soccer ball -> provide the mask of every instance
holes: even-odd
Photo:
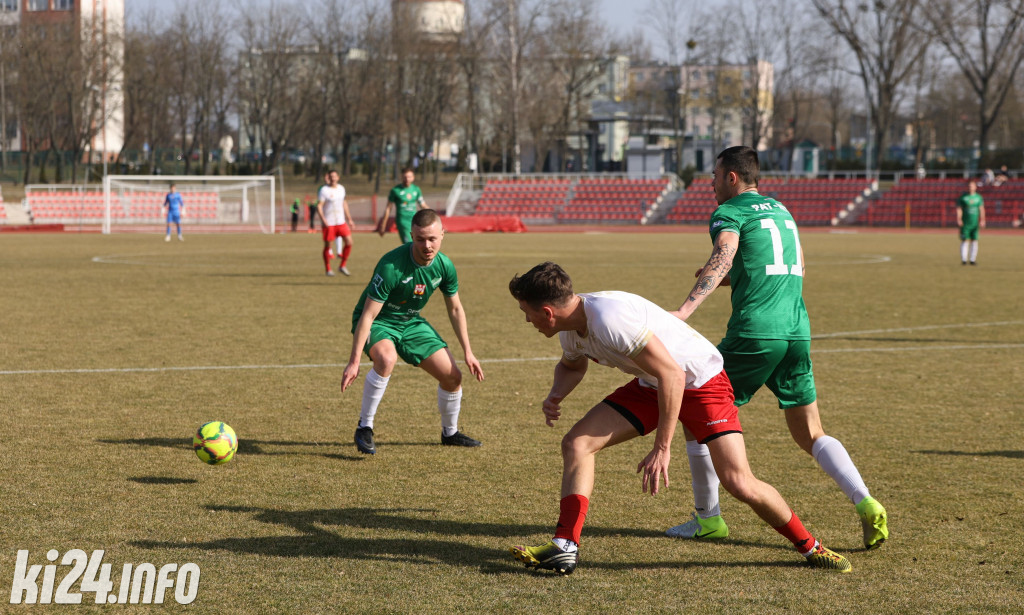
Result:
[[[227,463],[232,459],[237,449],[238,443],[237,437],[233,429],[224,422],[212,421],[202,425],[193,437],[193,448],[198,458],[207,464],[216,465]]]

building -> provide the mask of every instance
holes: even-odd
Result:
[[[124,140],[123,122],[124,106],[122,89],[123,77],[120,70],[124,52],[125,13],[124,0],[0,0],[0,29],[4,29],[0,41],[0,45],[12,45],[19,34],[29,28],[52,28],[69,25],[79,47],[75,56],[82,58],[88,55],[87,49],[103,46],[101,74],[105,76],[92,86],[93,96],[85,103],[98,106],[100,110],[99,117],[94,126],[95,135],[86,147],[97,155],[112,159],[121,150]],[[7,117],[15,112],[7,94],[0,85],[0,126],[6,126],[6,130],[1,133],[0,146],[6,151],[19,151],[23,149],[21,127],[17,118]],[[0,72],[0,83],[9,82],[12,76]],[[7,49],[0,49],[0,55],[7,53]],[[68,49],[69,56],[76,51]]]
[[[414,29],[417,34],[425,37],[432,42],[443,43],[455,42],[463,31],[465,18],[465,7],[462,0],[393,0],[393,15],[398,22]]]

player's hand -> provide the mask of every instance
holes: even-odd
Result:
[[[386,232],[386,225],[384,221],[383,217],[377,220],[378,221],[375,229],[379,236],[383,237]]]
[[[351,363],[347,364],[343,373],[341,384],[341,391],[343,392],[357,379],[359,372],[359,363],[357,362]]]
[[[477,381],[484,381],[484,375],[480,363],[472,352],[466,352],[465,361],[470,370],[471,373],[476,377]]]
[[[669,482],[668,469],[670,461],[670,449],[662,449],[656,445],[648,455],[638,465],[637,472],[642,474],[642,489],[644,493],[657,494],[659,490],[659,481],[663,476],[665,487],[669,487]]]
[[[542,410],[545,416],[546,424],[550,427],[554,427],[554,421],[558,420],[560,416],[560,403],[564,398],[549,395],[542,404]]]

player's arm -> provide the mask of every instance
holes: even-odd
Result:
[[[985,228],[986,224],[985,217],[985,209],[983,204],[979,208],[979,223],[981,228]]]
[[[342,393],[346,390],[358,376],[359,370],[359,362],[363,348],[368,340],[373,322],[382,309],[383,304],[368,297],[365,301],[361,315],[354,332],[349,361],[344,370],[341,385]]]
[[[316,208],[317,216],[321,223],[322,227],[326,228],[327,224],[324,216],[323,209],[326,202],[324,198],[318,198]]]
[[[633,360],[639,367],[658,379],[658,392],[659,420],[652,450],[638,465],[637,472],[642,472],[642,490],[655,495],[659,490],[659,479],[663,477],[666,488],[669,484],[668,468],[670,463],[671,444],[678,419],[685,389],[686,374],[659,339],[652,335],[644,348]]]
[[[387,226],[390,214],[391,208],[394,207],[389,194],[389,198],[387,203],[383,214],[378,222],[378,235],[383,236],[387,231]]]
[[[959,200],[955,208],[956,212],[957,227],[963,227],[963,216],[961,202],[960,204]]]
[[[349,224],[350,228],[354,230],[354,221],[352,217],[347,199],[343,200],[343,209],[345,217],[346,222]]]
[[[588,370],[588,359],[584,356],[570,361],[564,354],[555,367],[552,387],[542,404],[542,409],[548,426],[553,427],[556,420],[560,417],[561,401],[572,392],[582,380]]]
[[[465,357],[465,361],[471,372],[479,381],[484,381],[484,376],[481,365],[473,353],[469,342],[468,327],[465,312],[457,292],[450,296],[445,295],[445,300],[451,325],[459,342],[463,349]]]
[[[717,236],[711,255],[705,265],[697,274],[697,281],[684,302],[673,314],[682,320],[686,320],[713,291],[720,285],[729,285],[729,272],[739,246],[739,234],[729,231],[720,231]]]
[[[426,202],[421,193],[417,201],[418,209],[425,209],[429,208],[429,207]]]

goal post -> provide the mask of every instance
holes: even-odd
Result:
[[[108,175],[104,177],[102,194],[103,206],[102,232],[108,235],[115,226],[163,224],[166,219],[163,204],[170,185],[174,184],[183,201],[182,223],[186,225],[250,227],[272,235],[275,231],[277,210],[275,189],[276,177],[263,175],[217,176],[174,175]]]

